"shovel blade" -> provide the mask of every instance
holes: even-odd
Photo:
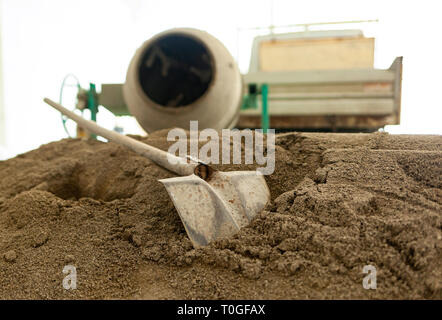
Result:
[[[253,171],[242,171],[222,172],[216,171],[208,182],[194,175],[159,180],[165,187],[181,219],[189,237],[195,247],[205,246],[215,240],[231,237],[252,220],[265,206],[270,199],[270,194],[263,176]]]

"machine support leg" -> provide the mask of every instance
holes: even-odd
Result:
[[[268,85],[264,83],[261,87],[262,103],[262,110],[261,125],[264,133],[267,133],[267,131],[269,127],[269,123],[268,104]]]
[[[87,97],[88,101],[87,102],[87,106],[91,113],[91,120],[95,122],[97,121],[98,104],[97,97],[96,88],[95,84],[91,83],[90,84],[90,85]],[[95,139],[98,137],[94,134],[90,134],[93,139]]]

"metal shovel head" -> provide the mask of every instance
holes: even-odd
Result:
[[[158,180],[164,184],[183,223],[189,237],[195,247],[204,246],[215,240],[231,237],[247,224],[263,209],[270,199],[270,192],[263,176],[255,171],[239,171],[225,172],[215,171],[207,182],[195,175]]]

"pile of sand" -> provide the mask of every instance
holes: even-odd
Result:
[[[321,298],[442,298],[442,138],[438,136],[396,136],[385,134],[306,134],[289,133],[277,136],[276,172],[266,177],[272,196],[272,203],[247,227],[232,239],[219,241],[203,249],[194,249],[164,188],[157,180],[174,175],[119,145],[97,141],[63,140],[45,145],[38,149],[0,163],[0,298],[181,298],[269,299]],[[77,268],[77,290],[64,290],[62,284],[64,266],[69,264]],[[364,265],[374,265],[377,270],[377,290],[365,290],[362,285]],[[167,150],[164,130],[142,140]],[[223,166],[227,170],[236,170],[239,166]]]

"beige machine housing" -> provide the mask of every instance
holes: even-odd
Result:
[[[255,37],[253,45],[249,71],[244,77],[245,93],[252,86],[268,85],[269,89],[268,106],[271,128],[305,130],[372,131],[389,124],[400,124],[402,65],[402,57],[396,58],[388,70],[374,69],[374,38],[364,37],[361,30],[327,30],[325,31],[310,31],[281,34],[272,34]],[[261,104],[259,99],[258,108],[242,110],[238,127],[259,127],[261,120]]]

